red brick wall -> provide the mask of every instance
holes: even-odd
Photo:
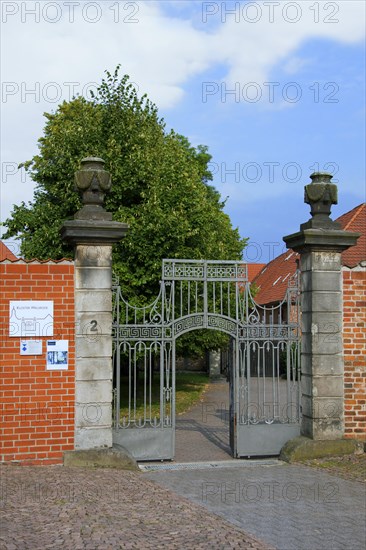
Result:
[[[365,359],[366,341],[366,270],[344,268],[343,273],[343,332],[345,376],[344,380],[345,386],[345,436],[366,441],[366,363]]]
[[[26,263],[22,261],[13,263],[6,261],[0,263],[0,289],[1,293],[0,310],[1,347],[0,394],[0,462],[18,461],[25,464],[62,463],[63,451],[74,449],[75,358],[74,321],[74,264],[68,261],[40,263],[36,262]],[[35,339],[42,339],[42,355],[20,356],[20,337],[9,337],[9,304],[10,300],[54,300],[54,335]],[[68,370],[52,371],[46,369],[46,341],[50,339],[69,340]]]

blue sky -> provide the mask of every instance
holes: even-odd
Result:
[[[333,218],[365,201],[365,5],[364,1],[312,2],[182,2],[178,1],[104,2],[1,2],[2,140],[1,219],[8,217],[14,203],[32,200],[34,184],[15,166],[35,154],[44,123],[43,112],[54,111],[60,101],[70,99],[71,89],[85,95],[102,78],[105,68],[112,71],[119,62],[124,72],[156,103],[167,126],[188,137],[194,145],[206,144],[213,157],[211,167],[214,174],[214,184],[226,200],[225,209],[242,236],[251,238],[244,259],[265,263],[284,250],[282,236],[298,230],[299,224],[309,219],[309,207],[303,203],[303,186],[309,182],[310,172],[317,170],[331,171],[339,188],[339,204],[333,208]]]

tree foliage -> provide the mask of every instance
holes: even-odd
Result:
[[[106,209],[113,213],[113,220],[129,223],[129,230],[122,242],[114,247],[114,270],[119,275],[125,295],[132,301],[149,301],[158,293],[162,258],[240,259],[246,240],[241,239],[237,229],[233,229],[228,215],[223,212],[223,204],[219,194],[208,182],[213,178],[207,167],[211,158],[206,146],[193,147],[186,138],[172,131],[166,132],[164,120],[159,118],[157,107],[145,95],[139,98],[127,75],[120,78],[118,66],[114,73],[107,73],[92,100],[79,97],[61,104],[54,114],[45,113],[46,121],[43,135],[39,140],[39,154],[23,164],[37,184],[33,202],[14,207],[11,217],[5,223],[7,231],[3,238],[17,237],[21,238],[21,253],[25,258],[54,259],[73,256],[72,250],[60,239],[60,229],[64,220],[70,219],[82,205],[74,185],[74,172],[79,169],[81,159],[88,156],[102,157],[106,162],[105,168],[112,175],[112,189],[106,200]]]

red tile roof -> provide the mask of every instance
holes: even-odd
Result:
[[[10,249],[1,241],[0,242],[0,261],[7,260],[15,261],[18,259]]]
[[[279,302],[283,300],[288,286],[288,280],[295,272],[297,268],[296,260],[300,258],[299,254],[290,249],[267,264],[255,278],[253,282],[258,287],[259,291],[254,300],[261,305]]]
[[[248,281],[252,283],[253,280],[265,266],[267,264],[261,263],[248,263],[247,265]]]
[[[41,260],[37,259],[38,258],[26,259],[17,257],[4,243],[4,242],[0,240],[0,262],[5,262],[5,263],[9,261],[13,263],[26,264],[36,263],[43,264],[51,264],[68,263],[73,262],[72,258],[62,258],[58,260],[54,260],[50,258]]]
[[[357,244],[342,253],[342,265],[352,268],[359,264],[362,261],[366,261],[366,203],[363,203],[341,216],[337,220],[341,225],[344,230],[361,233],[361,235],[358,239]]]
[[[254,279],[253,282],[259,289],[258,293],[255,297],[255,301],[260,305],[277,303],[284,299],[289,278],[295,273],[297,266],[296,260],[300,258],[299,254],[290,249],[276,258],[266,265]],[[350,211],[339,217],[336,221],[340,223],[343,230],[361,233],[356,245],[350,248],[342,253],[342,265],[351,268],[355,267],[362,261],[366,261],[366,204],[363,203]]]

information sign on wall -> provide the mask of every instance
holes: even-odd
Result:
[[[20,343],[20,355],[42,355],[42,340],[21,340]]]
[[[53,336],[53,301],[10,301],[9,314],[9,336],[12,337],[30,338],[48,336]]]
[[[68,340],[47,340],[47,370],[68,370]]]

